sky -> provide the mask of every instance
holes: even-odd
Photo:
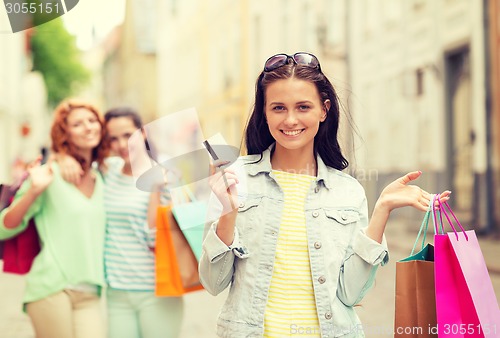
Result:
[[[101,40],[117,25],[123,21],[125,13],[125,0],[79,0],[78,4],[71,10],[63,16],[65,25],[70,33],[76,36],[78,48],[85,50],[90,49],[97,41]],[[92,35],[95,30],[95,37]]]

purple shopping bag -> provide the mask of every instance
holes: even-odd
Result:
[[[435,268],[436,308],[439,337],[500,337],[500,310],[482,253],[474,231],[465,231],[447,203],[443,203],[434,215],[434,220],[436,224],[436,213],[445,215],[454,232],[450,233],[439,233],[436,226],[435,244]],[[461,231],[456,231],[444,207],[446,207],[454,218]]]

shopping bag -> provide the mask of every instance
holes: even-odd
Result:
[[[179,202],[178,194],[171,194],[174,201],[172,208],[173,215],[177,223],[191,247],[197,260],[199,260],[201,256],[204,230],[208,207],[206,201],[198,200],[196,198],[190,189],[186,185],[180,190],[189,198]]]
[[[444,203],[440,206],[438,211],[434,213],[433,217],[444,215],[454,232],[448,233],[441,232],[435,234],[435,250],[436,306],[439,337],[500,337],[500,311],[493,287],[488,272],[477,238],[473,230],[465,231],[448,204]],[[461,231],[457,231],[447,212],[451,214]]]
[[[0,258],[3,259],[3,272],[23,275],[30,271],[33,261],[40,251],[40,242],[34,219],[31,219],[26,229],[13,237],[0,241]],[[18,184],[12,185],[0,184],[0,211],[4,209],[10,205],[22,181]]]
[[[19,274],[22,275],[28,273],[30,270],[34,260],[40,251],[40,243],[34,220],[32,218],[28,224],[27,228],[21,233],[14,237],[4,241],[3,256],[3,271],[7,273]]]
[[[157,296],[180,296],[186,293],[203,289],[199,280],[198,267],[198,261],[193,250],[184,233],[180,228],[173,215],[171,206],[159,206],[157,212],[157,228],[155,254],[156,276],[156,286],[155,290]]]
[[[172,212],[177,223],[191,247],[197,260],[201,257],[204,227],[207,209],[207,203],[196,201],[178,205],[172,207]]]
[[[426,234],[430,216],[432,212],[428,210],[422,223],[410,256],[401,260],[396,263],[395,311],[394,333],[394,337],[422,338],[425,337],[438,337],[435,331],[436,323],[436,313],[434,283],[434,248],[432,244],[425,244]],[[415,254],[415,249],[423,232],[420,251]]]

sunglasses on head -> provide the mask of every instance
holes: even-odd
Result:
[[[293,63],[303,65],[320,70],[320,65],[318,59],[313,54],[303,52],[299,52],[292,55],[285,54],[283,53],[272,56],[265,62],[264,72],[269,72],[274,70],[287,64],[289,59],[293,60]]]

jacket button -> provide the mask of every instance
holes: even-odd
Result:
[[[319,191],[319,186],[316,186],[314,190],[315,193],[318,193]]]
[[[313,211],[312,214],[313,217],[316,218],[319,216],[319,212],[317,211]]]
[[[326,282],[326,278],[324,276],[320,276],[318,279],[318,281],[321,285],[322,284]]]
[[[341,216],[342,220],[346,221],[348,218],[346,214],[344,212]]]
[[[315,249],[320,249],[322,245],[321,242],[317,241],[319,242],[315,242],[314,245]]]
[[[243,208],[245,205],[244,201],[243,203],[242,201],[239,205],[239,208]]]
[[[332,318],[332,316],[331,312],[326,312],[325,314],[325,318],[328,320]]]

